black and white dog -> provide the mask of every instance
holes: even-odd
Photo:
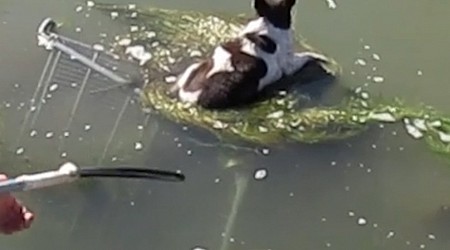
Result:
[[[311,60],[319,60],[326,61],[326,58],[322,55],[311,52],[294,53],[294,36],[292,26],[292,9],[295,4],[295,0],[254,0],[253,5],[258,17],[247,24],[236,38],[232,40],[219,45],[214,51],[211,58],[192,64],[180,75],[171,90],[183,102],[194,103],[208,109],[222,109],[249,104],[256,99],[261,90],[279,80],[284,76],[297,72]]]

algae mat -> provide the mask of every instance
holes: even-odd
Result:
[[[168,83],[173,82],[177,73],[193,60],[209,53],[216,44],[232,37],[238,31],[245,20],[244,16],[233,17],[211,13],[204,13],[153,8],[138,8],[134,5],[122,5],[96,4],[95,8],[108,14],[119,22],[129,25],[130,32],[117,37],[112,45],[115,51],[125,56],[125,52],[134,46],[142,46],[148,54],[145,61],[140,61],[149,82],[141,93],[141,98],[144,109],[155,111],[173,121],[198,126],[208,130],[223,139],[235,139],[264,145],[289,142],[314,143],[343,139],[359,134],[375,123],[391,123],[402,122],[408,134],[417,139],[422,139],[435,151],[447,156],[450,156],[450,118],[426,106],[411,107],[402,103],[398,100],[388,101],[381,98],[370,98],[368,93],[358,88],[352,91],[337,105],[330,107],[320,106],[304,109],[298,101],[298,96],[288,91],[277,91],[276,94],[244,109],[224,111],[210,111],[194,106],[181,103],[167,95]],[[296,83],[302,82],[311,75],[318,73],[317,67],[312,66],[305,69],[285,81]],[[324,72],[331,75],[339,74],[339,66],[330,58],[328,63],[320,65]],[[298,50],[315,50],[299,37],[298,42]]]

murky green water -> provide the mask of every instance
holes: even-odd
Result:
[[[132,103],[127,111],[103,163],[110,164],[122,162],[183,171],[187,176],[187,182],[180,184],[136,181],[98,180],[27,193],[17,194],[38,214],[33,228],[21,234],[0,239],[1,245],[6,249],[192,249],[199,247],[210,249],[273,249],[281,250],[306,249],[449,249],[450,210],[445,206],[450,205],[450,166],[440,158],[430,153],[424,145],[407,136],[402,125],[386,125],[345,141],[315,145],[291,145],[284,147],[270,148],[267,155],[256,154],[253,149],[232,150],[217,143],[215,139],[197,130],[181,126],[152,115],[145,124],[145,116]],[[336,59],[345,70],[337,83],[348,87],[366,86],[373,95],[404,98],[410,104],[426,103],[442,111],[450,112],[447,95],[449,74],[446,68],[450,55],[446,53],[450,38],[447,27],[450,14],[450,4],[443,1],[339,1],[337,9],[331,10],[324,1],[302,1],[297,5],[296,28],[312,44]],[[55,92],[36,124],[37,137],[29,137],[29,130],[18,146],[17,137],[25,112],[24,106],[32,95],[48,54],[36,45],[36,27],[43,18],[49,16],[64,23],[63,29],[69,36],[88,42],[99,41],[101,33],[114,33],[117,28],[102,15],[75,13],[75,7],[85,2],[46,0],[0,0],[0,102],[3,108],[7,152],[3,157],[1,171],[13,175],[25,172],[56,168],[64,159],[60,155],[60,133],[68,118],[66,109],[72,107],[72,101]],[[118,95],[109,98],[101,97],[82,104],[71,129],[71,136],[65,142],[66,158],[82,164],[94,164],[98,161],[123,102]],[[248,1],[165,0],[135,2],[168,8],[216,11],[231,13],[251,12]],[[262,181],[254,180],[254,171],[267,168],[268,178]],[[237,159],[237,166],[225,170],[227,159]],[[142,151],[134,151],[134,143],[140,141],[145,146]],[[15,155],[16,146],[24,147],[25,153],[19,157]],[[357,59],[363,59],[367,66],[355,65]],[[380,83],[373,82],[373,76],[385,79]],[[55,133],[54,137],[45,139],[47,132]],[[92,129],[85,132],[85,125],[91,125]],[[82,27],[82,33],[75,32],[76,27]]]

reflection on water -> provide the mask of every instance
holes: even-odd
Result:
[[[147,117],[139,111],[136,104],[130,104],[103,164],[127,163],[183,171],[187,176],[186,183],[179,184],[125,180],[86,181],[58,188],[19,194],[37,213],[37,219],[32,229],[19,235],[0,239],[5,249],[212,249],[449,249],[449,209],[450,171],[447,164],[405,134],[402,125],[388,125],[374,128],[360,136],[343,141],[316,145],[287,145],[283,147],[234,150],[200,131],[175,124],[154,115]],[[446,31],[450,7],[448,3],[414,1],[393,3],[386,1],[357,1],[337,2],[337,9],[330,9],[325,1],[302,1],[298,8],[296,27],[309,42],[337,59],[345,69],[339,83],[350,87],[365,86],[372,93],[389,97],[400,96],[411,102],[424,102],[444,111],[449,111],[446,95],[448,91],[446,65],[449,55],[443,52],[450,41],[450,35]],[[0,81],[0,102],[3,108],[6,153],[2,157],[2,171],[13,174],[54,168],[66,158],[84,164],[97,164],[124,101],[124,94],[98,96],[83,103],[65,144],[66,157],[62,159],[59,144],[73,100],[54,93],[37,123],[36,132],[27,131],[21,144],[25,151],[20,157],[16,156],[16,138],[25,114],[25,106],[32,95],[48,54],[36,46],[36,25],[48,15],[63,23],[67,35],[88,42],[96,42],[106,37],[102,33],[114,34],[121,31],[109,22],[108,18],[83,10],[76,12],[78,4],[85,6],[85,2],[4,0],[0,4]],[[184,9],[209,10],[236,13],[249,11],[247,2],[223,2],[170,0],[150,3],[162,7]],[[268,175],[262,181],[253,178],[258,169],[266,169]],[[143,150],[135,150],[136,143],[142,143]]]

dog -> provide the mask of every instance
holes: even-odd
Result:
[[[256,12],[257,17],[247,23],[235,38],[218,45],[210,57],[190,65],[179,76],[170,90],[171,94],[177,96],[180,101],[199,105],[207,109],[224,109],[247,105],[255,101],[262,90],[284,77],[297,72],[312,60],[326,61],[325,56],[311,52],[294,53],[294,32],[292,26],[292,9],[295,4],[296,0],[254,0],[252,5]]]

